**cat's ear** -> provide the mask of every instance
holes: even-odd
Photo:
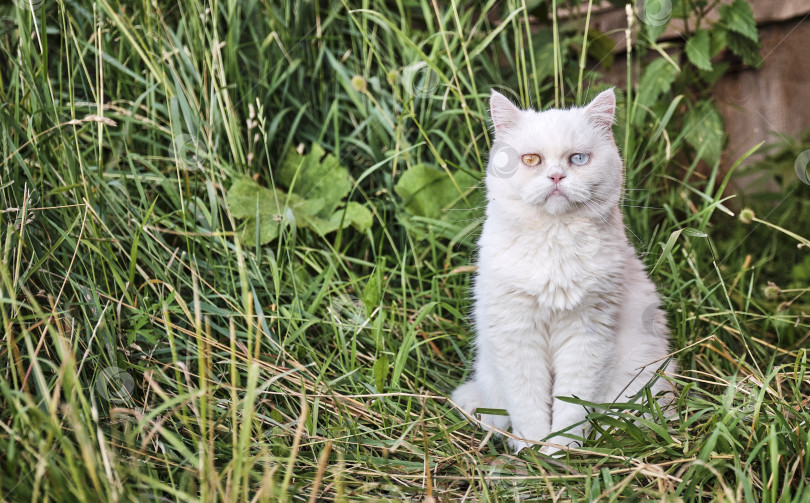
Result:
[[[494,90],[491,90],[490,107],[490,113],[495,129],[496,133],[502,133],[516,125],[520,115],[521,110],[517,107],[506,97]]]
[[[590,121],[608,130],[611,128],[615,118],[616,100],[613,87],[597,95],[597,96],[585,109],[586,115]]]

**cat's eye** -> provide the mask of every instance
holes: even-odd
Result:
[[[522,162],[527,166],[532,167],[536,166],[540,164],[542,159],[540,155],[536,154],[524,154],[521,158]]]
[[[570,156],[569,160],[573,165],[581,166],[585,164],[589,161],[590,157],[588,154],[582,153],[576,153]]]

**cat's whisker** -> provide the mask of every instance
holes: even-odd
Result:
[[[665,208],[661,207],[648,206],[634,205],[620,205],[620,207],[630,208],[641,209],[645,209],[662,210]]]

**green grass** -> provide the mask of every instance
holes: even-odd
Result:
[[[414,214],[395,189],[403,173],[422,163],[457,180],[480,180],[489,144],[486,104],[491,86],[536,106],[581,104],[603,88],[599,52],[581,57],[585,18],[538,29],[521,1],[470,6],[426,1],[294,2],[251,1],[85,2],[46,0],[37,10],[0,6],[0,207],[2,211],[0,279],[0,501],[274,501],[388,499],[595,501],[808,501],[810,463],[807,295],[810,266],[807,257],[807,187],[794,179],[777,199],[747,198],[758,219],[746,225],[735,216],[740,205],[716,163],[700,164],[683,116],[706,92],[696,85],[648,112],[641,92],[622,89],[616,134],[627,163],[626,217],[631,236],[665,298],[682,392],[670,422],[646,404],[618,404],[591,419],[603,436],[559,459],[528,451],[513,457],[502,442],[471,426],[445,398],[466,374],[471,347],[469,285],[481,217],[480,188],[459,185],[438,213]],[[320,144],[354,177],[350,199],[370,209],[374,223],[364,233],[350,227],[324,236],[298,225],[283,226],[277,239],[259,246],[227,205],[227,192],[245,175],[272,189],[285,155],[299,145]],[[641,68],[643,52],[656,46],[640,37],[628,60]],[[633,420],[642,411],[651,414],[646,425]],[[762,290],[772,280],[781,292]]]

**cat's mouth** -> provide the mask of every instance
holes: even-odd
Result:
[[[547,195],[546,200],[550,199],[555,196],[562,197],[568,200],[568,196],[560,188],[556,187]]]

